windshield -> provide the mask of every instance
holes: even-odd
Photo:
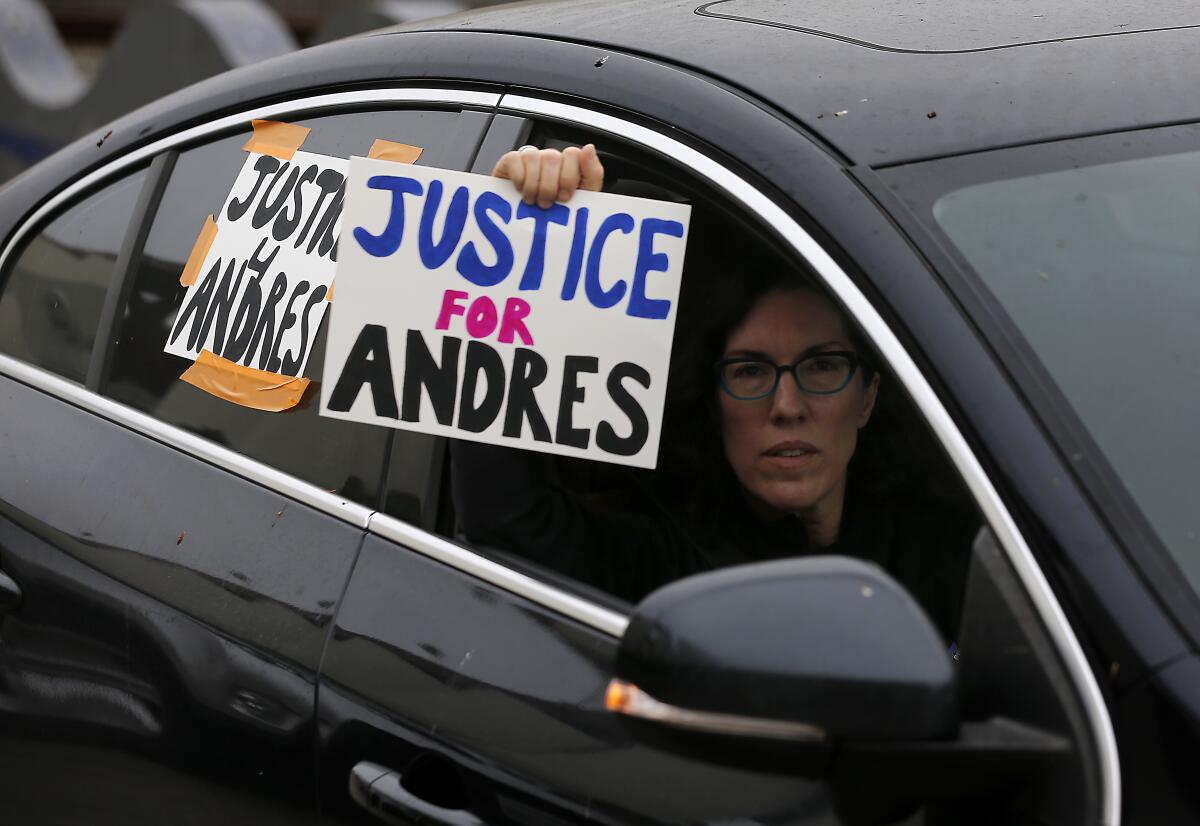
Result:
[[[1200,459],[1200,151],[1070,169],[974,185],[945,194],[934,204],[934,218],[1001,304],[1038,355],[1195,589],[1200,587],[1200,486],[1195,482]]]

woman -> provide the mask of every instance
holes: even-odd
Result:
[[[978,524],[969,509],[951,514],[906,507],[872,494],[870,484],[851,484],[860,435],[876,409],[881,381],[852,327],[825,294],[766,253],[747,254],[762,245],[734,243],[727,235],[684,266],[691,277],[698,266],[716,270],[717,278],[685,277],[659,471],[651,475],[628,472],[621,501],[596,502],[552,484],[546,456],[459,441],[452,447],[452,487],[461,528],[471,541],[505,548],[633,602],[672,579],[726,565],[813,553],[843,554],[874,561],[892,572],[922,604],[948,637],[954,638],[970,541]],[[493,174],[512,180],[527,202],[544,206],[570,198],[577,189],[600,190],[605,173],[593,145],[561,151],[526,148],[502,156]],[[737,248],[736,263],[721,260],[722,249]],[[699,246],[714,232],[692,233]],[[686,292],[702,282],[703,299]]]

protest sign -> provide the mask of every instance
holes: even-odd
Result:
[[[601,193],[577,192],[570,202],[545,209],[523,203],[510,182],[484,176],[356,158],[350,159],[337,270],[337,301],[332,311],[321,396],[321,415],[452,437],[651,468],[656,462],[690,206]]]
[[[194,360],[205,350],[237,365],[284,376],[301,376],[328,304],[325,299],[332,281],[337,252],[337,236],[347,161],[297,150],[284,157],[250,151],[218,216],[207,224],[181,281],[189,286],[164,348],[166,352]]]

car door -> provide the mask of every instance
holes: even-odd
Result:
[[[207,216],[219,213],[247,151],[252,119],[286,120],[309,130],[305,150],[341,158],[366,153],[378,139],[420,150],[420,163],[462,165],[478,143],[490,113],[465,108],[453,96],[392,92],[292,101],[197,127],[112,164],[62,193],[30,219],[6,254],[0,279],[0,406],[0,568],[5,594],[0,629],[0,753],[5,781],[5,819],[21,822],[297,823],[315,819],[313,710],[317,668],[330,625],[373,509],[381,499],[389,433],[319,418],[308,401],[280,413],[242,407],[178,380],[189,362],[163,350],[185,290],[179,279]],[[314,387],[321,381],[322,327],[306,375]]]
[[[396,431],[392,466],[405,475],[389,477],[392,499],[412,503],[411,511],[377,514],[357,562],[323,663],[319,700],[323,810],[339,819],[361,820],[365,798],[356,803],[346,794],[348,785],[370,785],[372,766],[403,771],[411,810],[389,813],[398,822],[454,822],[455,810],[470,810],[485,822],[508,823],[648,820],[657,823],[745,817],[790,820],[795,813],[828,813],[830,804],[821,784],[718,766],[636,744],[602,704],[629,604],[543,569],[526,575],[521,559],[491,552],[488,557],[437,536],[454,531],[446,521],[449,497],[446,451],[433,437]],[[487,175],[501,154],[530,140],[531,120],[499,115],[476,157],[472,171]]]
[[[323,660],[318,698],[321,792],[324,809],[340,818],[370,822],[361,812],[391,823],[759,822],[764,823],[894,822],[913,813],[916,805],[888,809],[887,772],[847,793],[844,787],[760,762],[641,736],[605,708],[622,635],[635,607],[599,583],[568,577],[511,549],[471,545],[464,540],[449,501],[448,464],[433,447],[415,456],[406,501],[424,502],[422,509],[374,514]],[[633,122],[539,98],[507,96],[495,125],[516,131],[511,140],[486,141],[473,170],[486,173],[502,150],[526,143],[559,147],[593,141],[601,146],[610,181],[645,197],[688,200],[729,222],[731,240],[756,231],[763,243],[792,242],[797,269],[819,272],[881,351],[891,379],[922,401],[911,410],[949,457],[932,448],[923,471],[943,466],[986,525],[973,546],[977,563],[968,581],[962,632],[973,639],[972,665],[963,672],[971,714],[1011,716],[1055,733],[1072,746],[1050,758],[1051,770],[1012,806],[992,812],[1002,822],[1021,822],[1027,817],[1093,822],[1103,798],[1097,792],[1097,750],[1072,681],[1032,604],[1027,583],[1006,547],[1023,542],[997,513],[995,493],[972,453],[904,349],[837,265],[796,222],[737,175],[669,137]],[[599,497],[645,498],[653,488],[603,466],[557,465],[560,481]],[[967,822],[986,807],[954,809],[970,792],[936,810]],[[929,799],[956,797],[948,782]],[[803,156],[802,139],[793,134],[791,151]],[[993,807],[992,790],[973,793]]]
[[[1200,210],[1194,173],[1196,124],[1185,124],[1026,145],[895,167],[879,173],[873,184],[926,250],[940,249],[948,281],[1003,357],[1068,467],[1047,472],[1055,460],[1027,458],[1029,500],[1047,526],[1044,542],[1060,560],[1077,598],[1079,621],[1094,636],[1123,756],[1124,823],[1195,819],[1196,799],[1187,780],[1169,768],[1195,749],[1196,646],[1198,622],[1194,485],[1189,483],[1198,444],[1190,435],[1200,409],[1193,328],[1198,308],[1196,215]],[[1090,496],[1103,519],[1083,520],[1070,497]],[[1035,491],[1038,480],[1052,480],[1052,491]]]

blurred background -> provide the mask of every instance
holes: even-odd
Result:
[[[304,47],[399,23],[409,23],[496,3],[500,0],[0,0],[0,183],[64,145],[144,103],[209,76]]]

